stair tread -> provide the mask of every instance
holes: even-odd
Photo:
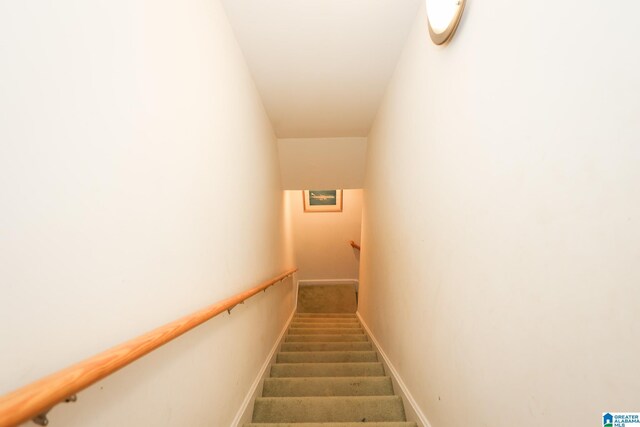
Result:
[[[339,323],[321,322],[292,322],[291,325],[292,328],[346,328],[355,329],[362,328],[360,324],[356,322],[343,322]]]
[[[285,342],[356,342],[360,341],[361,342],[368,341],[366,335],[362,334],[321,334],[299,335],[287,335],[285,338]]]
[[[361,324],[357,318],[294,318],[291,323],[303,323],[324,324],[331,323],[352,325],[353,324]]]
[[[271,366],[271,377],[304,377],[331,376],[335,377],[354,376],[384,376],[384,368],[381,362],[345,362],[343,363],[277,363]]]
[[[338,316],[324,315],[304,316],[298,315],[294,316],[294,320],[312,321],[317,320],[324,320],[340,322],[345,321],[358,321],[358,318],[355,316]]]
[[[292,322],[313,323],[337,323],[344,324],[342,323],[351,324],[360,324],[359,320],[356,318],[330,318],[308,317],[301,318],[296,318],[292,319]]]
[[[335,313],[327,312],[301,313],[299,312],[295,314],[295,317],[343,317],[356,318],[356,314],[354,313]]]
[[[327,422],[319,423],[245,423],[243,427],[417,427],[416,422],[400,421],[395,422],[369,422],[365,423],[361,422],[333,422],[325,423]]]
[[[316,397],[318,396],[296,397],[257,397],[256,401],[269,401],[273,402],[290,401],[296,401],[302,403],[329,402],[334,403],[338,401],[348,401],[359,402],[364,401],[371,402],[394,401],[401,402],[401,397],[394,395],[390,396],[324,396]]]
[[[359,328],[297,328],[291,327],[288,331],[288,335],[311,335],[315,334],[324,335],[340,334],[347,335],[360,335],[365,334],[363,330]]]
[[[365,377],[357,376],[355,377],[296,377],[274,378],[266,378],[263,387],[263,397],[283,397],[326,396],[374,396],[393,395],[393,389],[391,378],[387,376],[383,377]]]
[[[347,422],[406,421],[401,398],[397,396],[348,396],[332,397],[258,397],[255,402],[253,422],[283,422],[288,423],[315,422]]]
[[[365,351],[374,349],[370,341],[360,341],[358,342],[286,342],[281,345],[281,351],[298,351],[302,352],[309,351],[330,351],[359,350],[363,350]]]
[[[302,323],[316,325],[334,324],[351,326],[349,325],[360,325],[359,319],[352,318],[354,319],[346,318],[297,318],[292,320],[292,323]]]
[[[285,351],[278,353],[276,361],[278,363],[318,363],[341,362],[377,362],[377,352],[370,350],[368,351]]]

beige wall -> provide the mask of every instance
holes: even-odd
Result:
[[[296,260],[299,269],[298,276],[299,280],[358,279],[359,259],[359,252],[353,249],[349,244],[349,240],[360,241],[362,204],[362,190],[343,190],[343,212],[307,213],[303,212],[303,204],[302,191],[287,191],[291,202],[291,212]]]
[[[283,187],[287,190],[295,190],[327,188],[362,188],[364,184],[367,138],[304,138],[278,139],[278,145]]]
[[[470,3],[456,38],[444,49],[430,43],[423,5],[369,138],[364,204],[360,310],[433,427],[492,426],[540,426],[552,421],[560,425],[584,426],[597,424],[603,411],[637,410],[640,393],[638,362],[640,327],[640,201],[640,80],[640,27],[636,24],[640,3],[626,2],[615,7],[603,2],[558,2],[549,0],[519,3],[491,0]]]
[[[104,2],[35,2],[6,1],[0,3],[0,179],[0,389],[1,394],[267,279],[292,266],[291,252],[285,239],[285,206],[279,174],[276,139],[219,1],[150,2],[139,0]],[[78,403],[58,406],[50,415],[51,426],[228,426],[294,306],[290,279],[201,327],[80,394]]]

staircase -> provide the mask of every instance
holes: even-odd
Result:
[[[252,422],[243,427],[417,427],[416,423],[406,421],[402,399],[394,395],[391,378],[385,375],[384,368],[355,315],[351,313],[328,314],[324,313],[296,313],[275,363],[271,368],[270,377],[265,379],[262,396],[256,399]]]

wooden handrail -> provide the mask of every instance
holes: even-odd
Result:
[[[193,313],[87,359],[14,391],[0,398],[0,427],[12,427],[29,420],[45,412],[66,399],[183,334],[221,313],[231,309],[256,294],[294,274],[298,268],[293,268],[274,278],[264,282],[253,288]]]
[[[350,244],[354,249],[361,250],[361,246],[353,241],[352,239],[350,242]]]

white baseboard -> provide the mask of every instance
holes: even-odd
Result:
[[[257,375],[242,404],[232,422],[230,427],[238,427],[250,422],[253,414],[254,404],[256,398],[262,391],[262,386],[264,379],[269,375],[269,368],[275,361],[277,355],[277,351],[281,344],[296,311],[295,306],[293,311],[286,323],[279,336],[266,359]]]
[[[408,421],[413,421],[417,423],[419,427],[431,427],[431,425],[424,414],[421,410],[400,376],[366,323],[362,318],[359,312],[356,312],[357,316],[377,351],[382,357],[382,362],[385,368],[385,372],[389,373],[391,376],[395,392],[402,398],[404,405],[406,417]]]

